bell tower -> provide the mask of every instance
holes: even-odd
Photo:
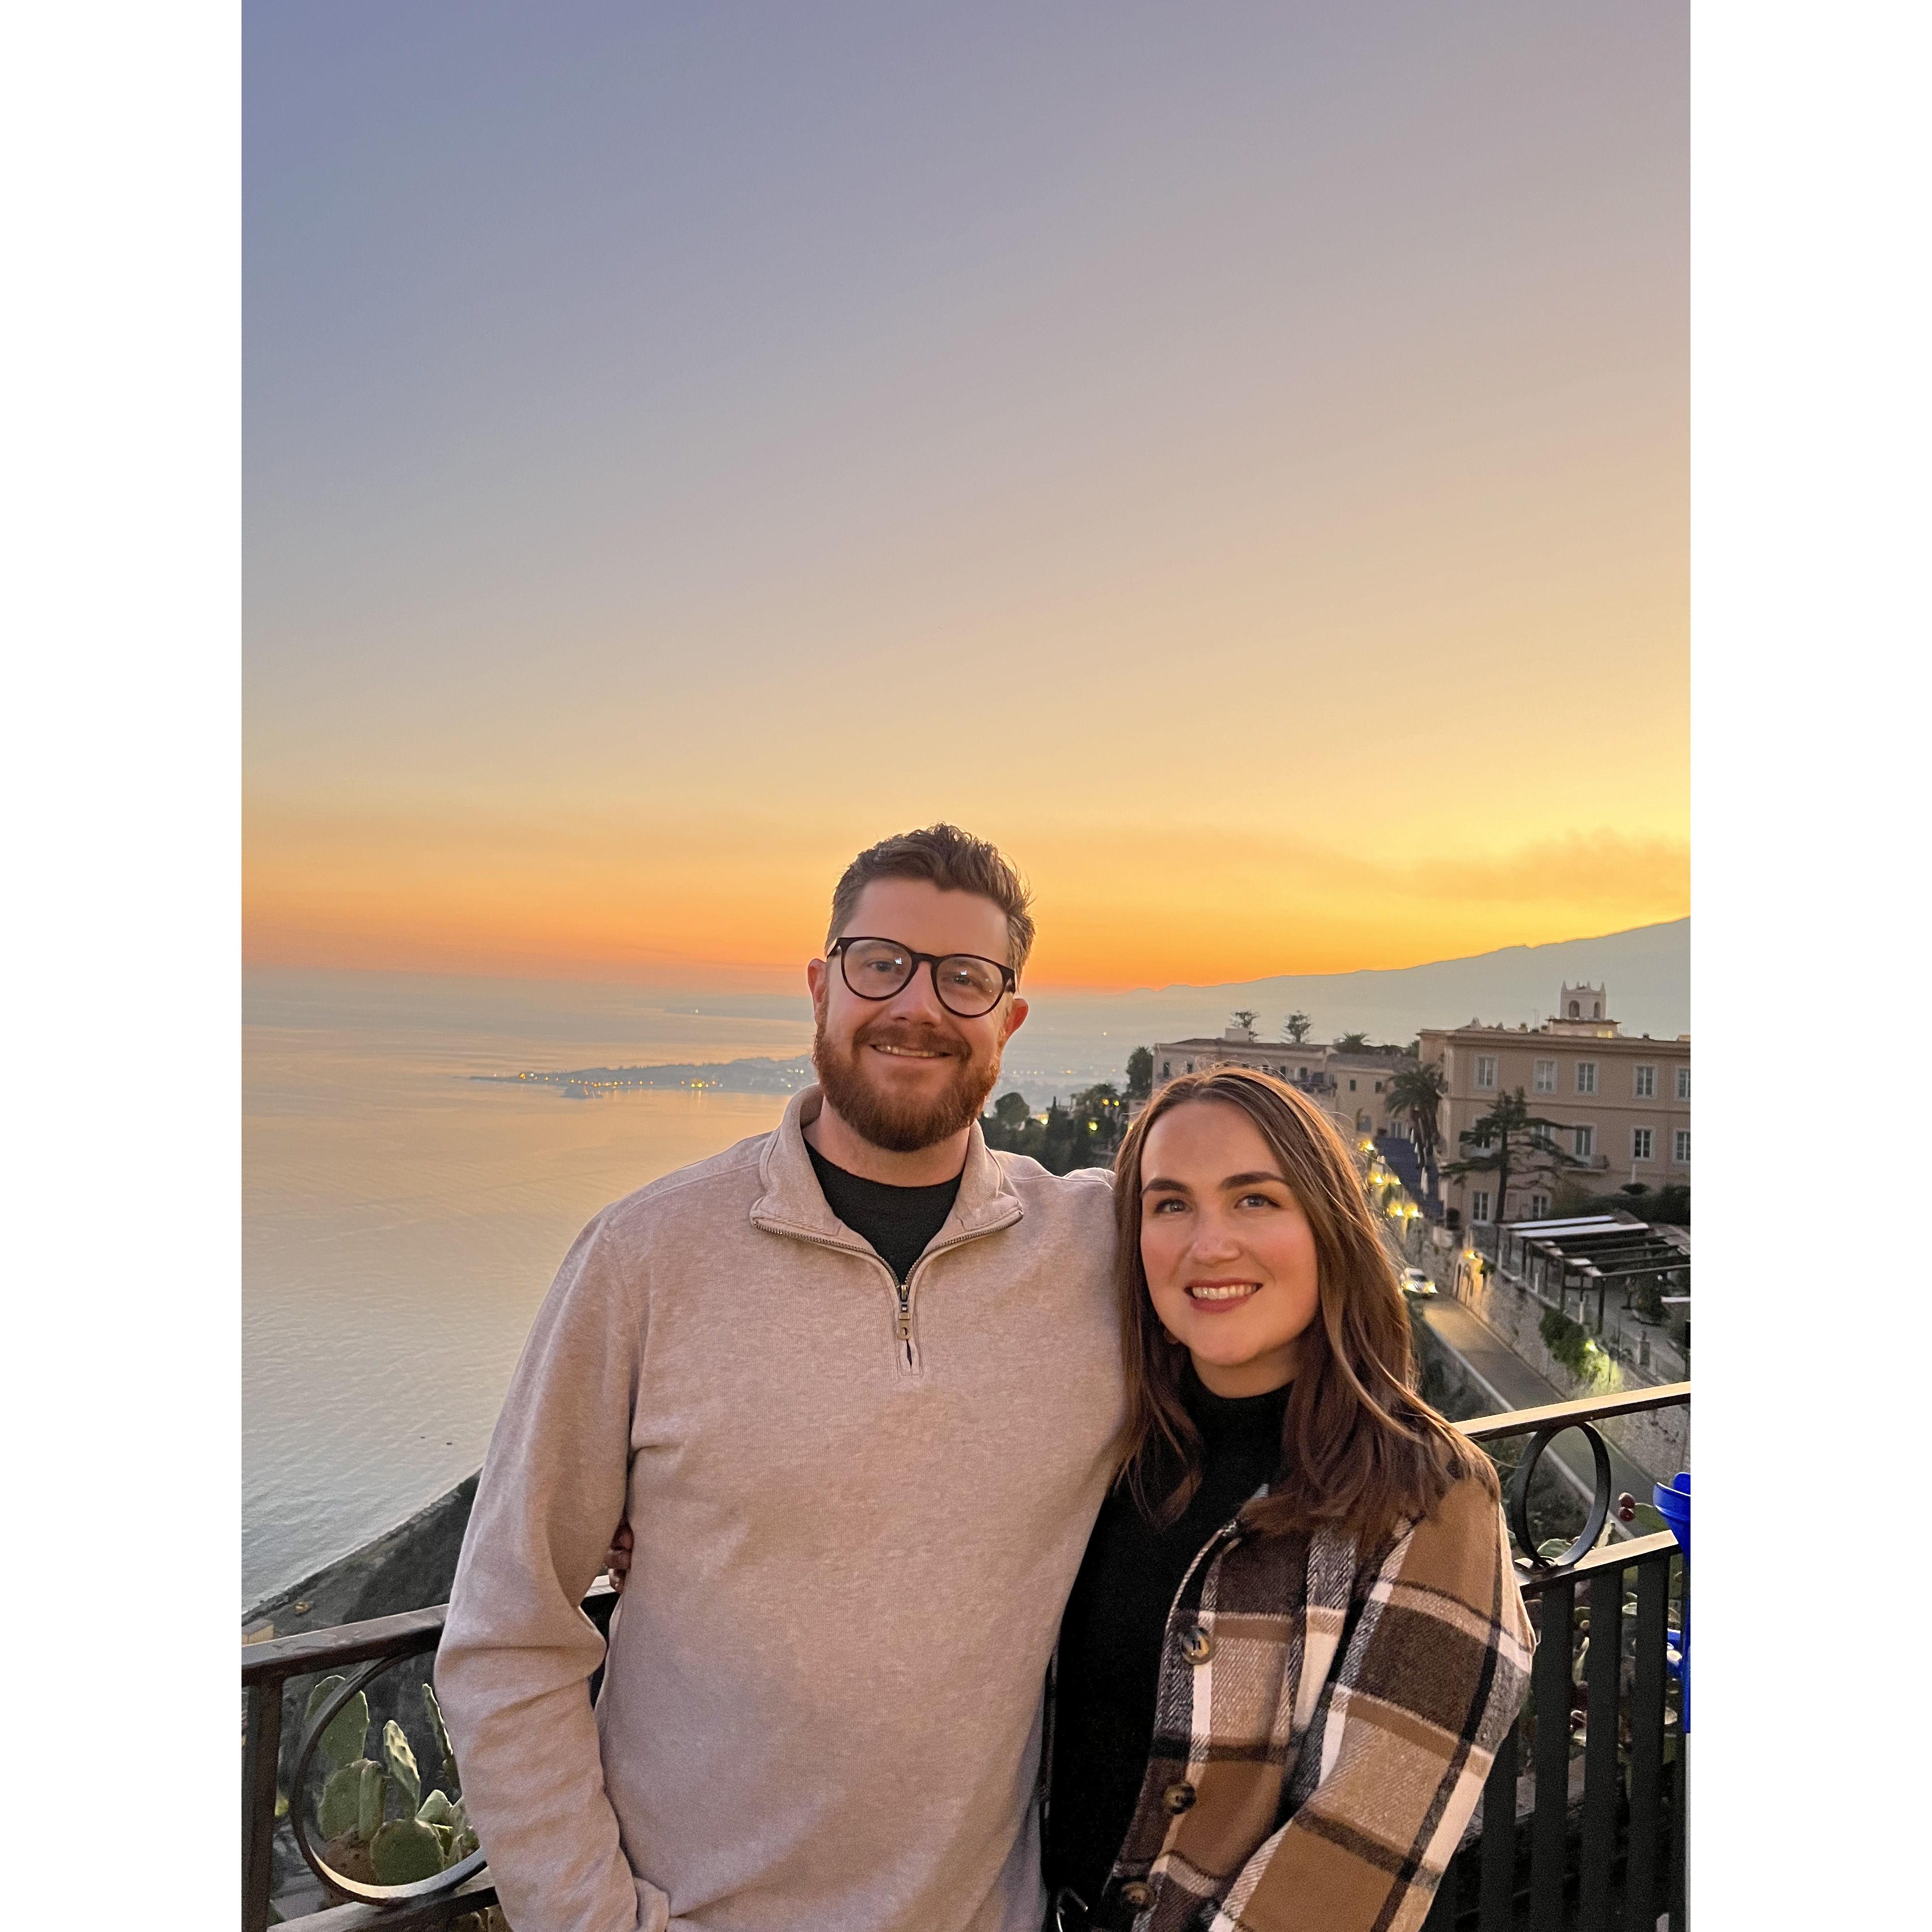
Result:
[[[1557,1010],[1550,1023],[1550,1031],[1602,1037],[1613,1036],[1618,1031],[1618,1023],[1609,1018],[1606,986],[1593,986],[1586,984],[1562,986]]]

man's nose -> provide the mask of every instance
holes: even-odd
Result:
[[[944,1024],[946,1011],[937,994],[935,964],[922,960],[915,968],[909,981],[892,999],[888,1010],[896,1016]]]

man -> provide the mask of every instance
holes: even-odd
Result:
[[[1108,1179],[1094,1170],[1057,1178],[1029,1160],[987,1150],[976,1120],[1027,1006],[1017,990],[1034,929],[1018,875],[992,846],[942,825],[884,841],[854,860],[835,892],[825,957],[809,965],[819,1085],[794,1098],[776,1130],[656,1182],[598,1215],[573,1246],[536,1319],[486,1458],[436,1670],[469,1808],[515,1932],[1036,1932],[1043,1910],[1034,1808],[1042,1683],[1063,1606],[1106,1484],[1122,1408]],[[604,1649],[578,1606],[626,1516],[636,1549],[594,1714],[585,1687]]]

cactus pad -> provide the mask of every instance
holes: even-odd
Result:
[[[422,1687],[422,1701],[434,1744],[440,1756],[442,1781],[451,1793],[460,1798],[460,1783],[454,1750],[433,1686],[426,1682]]]
[[[384,1820],[388,1781],[380,1766],[372,1760],[361,1760],[356,1834],[365,1843],[372,1841]]]
[[[386,1885],[404,1885],[434,1876],[443,1868],[442,1844],[434,1828],[412,1818],[393,1820],[382,1826],[370,1843],[370,1857],[379,1882]]]
[[[457,1808],[440,1789],[430,1791],[417,1810],[416,1816],[422,1822],[436,1826],[452,1826],[458,1822]]]
[[[382,1759],[388,1775],[394,1780],[404,1799],[406,1814],[413,1815],[422,1800],[421,1778],[410,1745],[400,1726],[392,1719],[385,1723],[382,1742]]]
[[[367,1696],[358,1693],[332,1720],[320,1738],[319,1749],[328,1763],[339,1768],[362,1757],[366,1741],[370,1716]],[[326,1700],[345,1682],[345,1678],[339,1674],[324,1678],[310,1692],[305,1709],[304,1727],[313,1723]]]
[[[324,1839],[334,1839],[356,1828],[359,1815],[359,1795],[363,1766],[370,1761],[361,1760],[340,1767],[331,1774],[325,1784],[317,1805],[317,1826]]]

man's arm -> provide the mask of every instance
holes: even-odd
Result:
[[[586,1681],[603,1660],[604,1644],[579,1607],[625,1509],[638,1359],[644,1339],[643,1299],[616,1256],[608,1223],[600,1216],[578,1238],[536,1320],[491,1439],[459,1562],[434,1678],[459,1762],[467,1814],[478,1832],[509,1922],[523,1932],[660,1932],[668,1915],[664,1894],[633,1880],[606,1792]]]

